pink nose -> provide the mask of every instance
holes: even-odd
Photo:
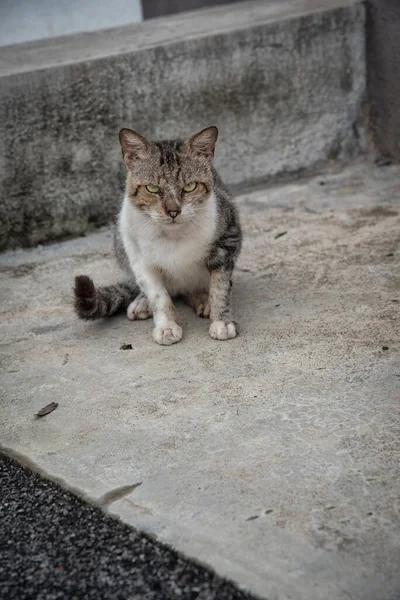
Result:
[[[169,216],[173,219],[174,219],[180,214],[181,210],[180,209],[176,209],[174,210],[168,210],[166,211]]]

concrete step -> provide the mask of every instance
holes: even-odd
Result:
[[[118,130],[124,126],[132,127],[150,138],[187,136],[210,124],[216,124],[220,129],[216,160],[223,178],[234,187],[258,184],[284,174],[293,174],[317,168],[328,161],[344,161],[358,154],[362,145],[362,109],[365,91],[364,6],[357,0],[299,0],[269,1],[259,0],[174,16],[116,29],[2,48],[0,52],[0,241],[0,249],[22,245],[29,246],[68,236],[78,235],[111,220],[119,203],[124,176],[124,168],[118,143]]]
[[[21,460],[95,502],[111,491],[109,510],[141,531],[145,531],[268,600],[392,600],[400,597],[399,550],[398,403],[400,198],[397,193],[400,167],[374,168],[360,164],[344,172],[239,196],[245,237],[243,252],[234,279],[234,305],[242,336],[224,343],[210,339],[207,322],[179,304],[185,338],[173,347],[159,347],[151,339],[152,322],[129,322],[125,315],[90,324],[78,321],[72,310],[72,281],[75,274],[89,273],[97,283],[114,281],[118,277],[111,253],[111,233],[108,229],[82,238],[39,248],[4,253],[0,258],[1,351],[0,440]],[[33,417],[45,404],[59,402],[57,410],[40,420]],[[133,350],[119,350],[123,343],[132,343]],[[143,482],[132,491],[121,487]]]

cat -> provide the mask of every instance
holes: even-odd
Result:
[[[238,330],[231,308],[232,273],[242,245],[242,234],[237,209],[213,166],[213,157],[219,129],[211,125],[185,141],[169,141],[151,142],[138,133],[129,129],[121,129],[119,136],[123,159],[127,167],[126,190],[115,231],[114,246],[118,263],[128,275],[126,283],[96,288],[92,279],[83,274],[75,278],[75,310],[80,318],[90,320],[108,316],[126,308],[129,320],[154,318],[153,340],[159,344],[169,345],[179,342],[183,334],[172,298],[180,296],[192,307],[198,316],[212,319],[209,331],[212,338],[219,340],[235,339]]]

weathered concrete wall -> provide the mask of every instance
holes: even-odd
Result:
[[[367,5],[367,53],[368,75],[368,91],[370,106],[370,116],[373,140],[377,151],[381,158],[386,158],[400,162],[400,20],[400,0],[368,0]]]
[[[185,14],[111,31],[23,45],[19,50],[4,48],[0,55],[0,147],[1,175],[0,232],[1,248],[33,244],[80,233],[111,220],[119,203],[124,173],[118,142],[118,130],[124,126],[132,127],[150,137],[187,136],[211,123],[220,127],[220,139],[217,146],[217,164],[225,180],[232,185],[255,184],[284,173],[295,173],[318,166],[330,159],[344,160],[357,154],[360,148],[359,129],[365,90],[364,11],[361,4],[347,0],[290,0],[276,3],[253,2],[232,5],[227,16],[225,7],[196,13],[198,18]]]

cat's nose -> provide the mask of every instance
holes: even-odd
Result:
[[[179,209],[176,209],[172,210],[167,210],[167,214],[173,219],[175,219],[181,212],[181,210]]]

